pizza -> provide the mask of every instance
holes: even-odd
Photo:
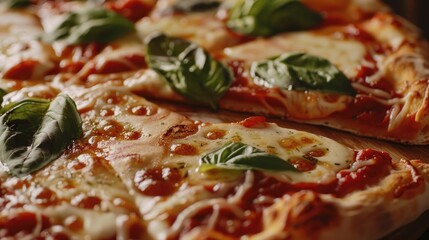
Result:
[[[206,106],[214,110],[221,109],[280,117],[288,120],[326,126],[362,135],[404,143],[425,145],[429,142],[428,111],[428,45],[415,27],[392,13],[378,1],[282,1],[276,4],[263,1],[173,1],[169,0],[155,1],[100,1],[96,3],[89,1],[8,1],[24,8],[4,11],[2,15],[3,48],[1,72],[4,89],[19,90],[25,85],[46,85],[60,92],[71,85],[91,86],[104,84],[120,86],[145,97]],[[196,65],[196,60],[201,60],[201,66]],[[299,12],[296,16],[288,12]]]
[[[293,121],[331,127],[361,135],[403,143],[423,145],[429,143],[429,73],[427,44],[414,26],[392,13],[380,2],[373,0],[318,1],[308,0],[204,0],[120,0],[116,1],[28,0],[7,0],[0,7],[0,239],[338,239],[378,239],[413,221],[429,208],[429,164],[426,159],[398,158],[384,149],[360,148],[316,134],[284,127],[268,121],[266,117],[276,117]],[[202,107],[215,112],[221,109],[244,113],[240,121],[212,121],[192,118],[174,110],[178,103],[189,107],[196,115]]]
[[[40,131],[35,133],[34,142],[25,153],[15,151],[20,143],[11,144],[24,130],[12,128],[24,119],[18,117],[31,101],[30,109],[37,109],[40,102],[28,98],[6,106],[1,120],[9,126],[0,137],[11,149],[1,149],[4,169],[1,179],[0,235],[5,238],[76,239],[224,239],[330,239],[345,235],[351,239],[376,239],[411,221],[428,207],[429,164],[416,160],[393,161],[388,153],[369,149],[358,150],[347,147],[333,140],[306,132],[283,128],[265,121],[264,117],[254,116],[235,123],[217,123],[197,122],[158,106],[126,90],[98,86],[88,89],[71,89],[53,99],[41,122]],[[58,148],[49,146],[67,137],[71,142],[60,156],[49,159],[45,155],[54,155]],[[54,117],[59,105],[70,115],[60,120]],[[60,125],[50,134],[48,125]],[[76,105],[63,103],[69,98],[74,100]],[[55,138],[55,132],[60,132],[60,137]],[[72,123],[81,123],[81,129]],[[30,115],[27,121],[37,118]],[[44,140],[46,144],[36,144]]]

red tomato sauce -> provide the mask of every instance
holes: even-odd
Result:
[[[116,12],[129,20],[133,22],[136,22],[142,18],[148,15],[154,6],[152,5],[154,4],[147,2],[149,1],[133,0],[120,0],[118,1],[114,1],[108,2],[105,4],[106,8]]]
[[[262,227],[262,210],[273,204],[275,198],[281,198],[286,195],[307,191],[324,194],[331,194],[336,197],[342,197],[352,192],[364,189],[369,186],[376,184],[384,177],[388,175],[392,167],[391,157],[386,153],[368,149],[355,152],[355,162],[363,162],[361,166],[351,170],[347,169],[341,171],[337,174],[335,179],[330,182],[322,184],[314,183],[290,183],[282,182],[273,177],[267,176],[258,171],[254,172],[253,186],[245,192],[238,205],[245,214],[244,218],[240,218],[227,209],[219,209],[217,213],[218,215],[214,229],[217,231],[239,237],[246,234],[252,234],[260,232]],[[312,223],[312,228],[316,229],[334,218],[336,213],[335,208],[327,203],[315,199],[314,204],[310,201],[309,209],[302,210],[302,214],[311,214]],[[185,223],[183,232],[187,232],[195,227],[208,224],[215,211],[211,206],[201,210],[191,218],[191,220]],[[239,186],[231,189],[227,196],[232,196],[237,193]],[[206,188],[214,192],[217,190],[215,185],[212,189]],[[300,220],[304,221],[307,217],[303,216]]]
[[[36,67],[39,63],[38,61],[29,59],[30,60],[24,60],[22,61],[18,64],[14,66],[9,69],[3,74],[3,78],[9,79],[20,80],[27,80],[32,78],[34,71]]]
[[[134,182],[135,186],[142,194],[150,196],[168,196],[176,192],[180,184],[182,177],[178,169],[174,168],[150,168],[152,169],[141,170],[136,173],[134,178]]]

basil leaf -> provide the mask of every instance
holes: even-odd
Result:
[[[115,12],[99,8],[92,8],[94,9],[89,9],[79,12],[71,12],[53,32],[45,33],[42,37],[42,41],[51,42],[61,40],[69,44],[82,44],[95,42],[100,43],[107,43],[119,38],[134,30],[134,24]]]
[[[178,93],[192,101],[207,105],[216,110],[218,109],[218,101],[226,92],[231,84],[233,79],[230,70],[221,63],[212,58],[205,50],[193,43],[179,38],[171,37],[161,34],[156,34],[146,39],[147,47],[147,61],[150,67],[164,77],[170,86]]]
[[[229,143],[217,150],[204,156],[200,160],[201,167],[200,165],[199,171],[207,171],[213,168],[220,168],[234,170],[246,170],[253,169],[275,171],[296,171],[296,168],[288,162],[274,155],[269,154],[252,146],[238,142],[233,143]]]
[[[23,8],[29,6],[31,4],[31,0],[8,0],[6,3],[6,5],[7,7],[12,9],[19,8]]]
[[[251,75],[256,83],[263,86],[268,87],[276,86],[288,90],[317,90],[342,94],[355,95],[355,91],[347,77],[334,65],[326,59],[303,53],[294,53],[292,54],[285,54],[276,58],[253,63],[250,71]]]
[[[321,23],[323,20],[322,16],[318,13],[313,11],[308,8],[298,0],[244,0],[232,8],[230,16],[227,22],[227,26],[234,31],[243,35],[258,36],[268,36],[283,32],[309,29]]]
[[[193,12],[199,12],[212,10],[217,8],[220,6],[220,2],[215,0],[178,0],[173,4],[173,9],[177,11],[186,13]]]
[[[16,176],[24,176],[40,169],[59,157],[71,142],[81,137],[82,133],[82,125],[80,116],[72,99],[65,95],[60,94],[51,102],[41,99],[28,99],[5,106],[0,112],[0,161],[9,169],[10,173]]]

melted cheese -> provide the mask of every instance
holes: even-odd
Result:
[[[115,62],[124,66],[130,70],[135,70],[140,68],[142,66],[136,65],[139,63],[134,63],[131,59],[127,59],[127,57],[135,56],[139,56],[143,57],[146,51],[142,41],[134,34],[129,34],[125,36],[113,42],[112,42],[90,61],[85,65],[78,75],[86,76],[88,72],[91,73],[93,67],[97,71],[106,67],[106,63]],[[43,11],[43,8],[40,14],[43,26],[46,32],[54,31],[57,27],[65,18],[66,14],[54,14],[50,11]],[[64,8],[68,8],[71,11],[81,11],[98,5],[93,2],[74,2],[66,3]],[[60,56],[64,50],[69,44],[62,41],[55,41],[53,46],[57,55]],[[72,57],[74,61],[78,61],[81,56],[81,52]]]
[[[318,119],[322,118],[327,117],[333,113],[346,109],[348,103],[352,101],[352,97],[345,95],[338,95],[335,100],[329,99],[329,95],[324,95],[323,93],[310,91],[308,92],[282,90],[282,95],[270,93],[270,95],[276,98],[284,107],[287,111],[288,117],[296,119]],[[284,113],[280,112],[276,115],[284,116]]]
[[[186,144],[197,147],[199,156],[191,157],[187,156],[173,155],[166,159],[166,164],[171,164],[181,162],[185,162],[188,167],[188,177],[190,182],[200,183],[206,178],[197,171],[199,164],[199,157],[218,149],[229,141],[240,141],[244,143],[274,154],[286,160],[296,158],[301,158],[312,150],[319,149],[327,151],[325,155],[317,158],[318,162],[314,170],[303,173],[289,171],[280,173],[268,172],[266,173],[287,182],[311,182],[320,183],[327,182],[335,178],[335,174],[341,169],[347,168],[354,158],[354,154],[352,150],[332,140],[319,136],[290,129],[280,128],[275,125],[271,124],[266,128],[260,129],[249,129],[244,127],[239,124],[213,124],[202,128],[197,134],[188,137],[184,139],[174,141],[173,144]],[[204,136],[209,132],[218,129],[222,129],[227,133],[222,139],[216,140],[209,140]],[[292,143],[293,148],[289,149],[282,147],[281,141]],[[304,143],[301,139],[305,139]]]
[[[210,50],[217,50],[233,45],[239,41],[228,33],[223,22],[212,13],[196,13],[198,14],[193,14],[169,16],[165,16],[161,18],[153,17],[148,17],[144,18],[137,23],[136,27],[139,34],[142,39],[154,32],[161,32],[167,35],[178,37],[185,38],[197,43],[204,48]]]
[[[306,172],[275,172],[263,171],[266,175],[274,177],[280,181],[292,183],[312,182],[317,183],[325,183],[335,179],[337,172],[350,166],[354,159],[354,151],[332,140],[311,134],[289,129],[281,128],[273,124],[268,124],[266,128],[258,129],[248,129],[237,123],[202,124],[196,134],[180,139],[173,139],[172,144],[186,144],[197,148],[197,155],[188,156],[166,153],[165,146],[159,145],[158,138],[171,127],[180,124],[191,124],[187,119],[163,109],[158,109],[154,115],[146,116],[131,115],[127,113],[119,112],[113,116],[104,118],[113,118],[124,126],[131,126],[143,134],[139,139],[117,141],[110,139],[97,143],[103,150],[109,163],[117,172],[133,197],[142,217],[146,223],[148,234],[155,239],[163,239],[176,236],[182,231],[184,224],[202,209],[211,208],[213,212],[210,216],[210,223],[207,228],[216,224],[219,218],[219,209],[227,209],[238,216],[245,214],[237,206],[256,182],[252,170],[244,173],[202,173],[198,171],[200,157],[218,149],[226,143],[232,141],[239,141],[279,156],[283,159],[300,158],[314,150],[320,150],[325,152],[324,156],[316,157],[317,163],[314,170]],[[134,174],[140,169],[152,168],[157,166],[184,167],[181,171],[186,172],[186,182],[172,195],[166,198],[147,196],[139,192],[134,185]],[[82,94],[81,89],[69,93],[73,95],[78,95],[77,104],[80,109],[85,108],[95,109],[108,107],[113,105],[105,102],[105,93],[111,92],[118,96],[122,95],[123,104],[132,106],[136,105],[150,106],[151,104],[124,91],[114,91],[112,87],[108,88],[99,86]],[[207,132],[223,130],[225,134],[221,139],[211,140],[206,138]],[[264,215],[264,221],[271,221],[274,216],[267,211]],[[166,215],[177,216],[172,223],[166,222]],[[236,187],[235,193],[225,198],[226,193]],[[205,186],[214,186],[215,191],[208,191]],[[241,184],[238,180],[241,174],[244,174],[244,180]],[[259,198],[261,202],[274,200]],[[187,234],[197,233],[197,229]],[[87,99],[97,99],[92,101]]]
[[[96,55],[96,57],[87,63],[83,68],[77,75],[85,76],[91,73],[94,67],[96,72],[102,70],[108,70],[108,63],[114,62],[119,64],[124,67],[128,70],[136,70],[142,68],[138,64],[133,62],[129,57],[135,56],[139,56],[143,58],[146,51],[144,46],[142,42],[137,38],[135,34],[129,34],[109,44],[103,51]],[[106,78],[106,75],[101,74],[100,78]],[[93,77],[93,78],[97,79],[97,76]]]
[[[31,60],[36,61],[36,64],[31,75],[30,79],[40,79],[50,70],[55,67],[55,60],[56,58],[51,48],[47,45],[37,40],[40,35],[43,31],[36,18],[34,15],[28,13],[13,11],[0,12],[0,73],[4,73],[18,65],[25,60]]]
[[[325,58],[332,62],[344,72],[351,79],[356,76],[358,67],[361,65],[366,53],[366,48],[362,43],[352,40],[342,40],[336,39],[332,36],[328,36],[307,32],[301,32],[299,33],[285,34],[267,39],[259,39],[249,43],[225,49],[224,52],[227,58],[234,59],[239,59],[250,63],[256,61],[272,57],[278,56],[285,53],[296,52],[303,52]]]
[[[76,239],[105,239],[114,236],[127,234],[128,228],[125,222],[120,220],[131,214],[138,214],[137,209],[134,205],[134,200],[121,180],[105,159],[93,152],[85,151],[70,158],[65,154],[40,171],[25,178],[30,184],[26,187],[14,187],[22,180],[9,176],[1,170],[0,188],[6,187],[15,190],[7,196],[0,196],[0,201],[7,197],[11,202],[0,210],[0,217],[11,216],[17,212],[27,211],[35,213],[38,218],[37,224],[41,224],[41,215],[47,216],[53,224],[50,230],[55,231],[55,224],[63,225],[62,229],[56,229],[68,234]],[[69,229],[65,223],[70,216],[74,216],[82,220],[82,227],[77,230]],[[80,200],[92,196],[96,197],[100,202],[93,207],[89,205],[80,205]],[[39,195],[43,189],[47,189],[55,195],[46,199],[46,195],[40,195],[42,199],[49,201],[47,205],[39,204]],[[37,225],[31,235],[27,236],[30,240],[40,236],[41,228]],[[88,123],[90,116],[84,116],[84,122]],[[91,132],[86,127],[85,133]],[[24,207],[17,207],[20,203]]]

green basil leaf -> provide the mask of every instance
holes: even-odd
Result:
[[[251,169],[275,171],[297,171],[293,165],[286,161],[274,155],[267,153],[252,146],[238,142],[229,143],[217,150],[204,156],[200,160],[200,166],[199,171],[205,172],[215,168],[220,168],[234,170],[247,170]]]
[[[9,8],[13,9],[18,8],[23,8],[29,6],[31,4],[31,0],[7,0],[6,2],[6,6]]]
[[[150,67],[164,77],[170,86],[177,92],[189,100],[203,104],[208,105],[216,111],[218,108],[218,101],[226,92],[231,84],[233,79],[230,70],[221,63],[212,58],[205,50],[194,43],[178,38],[168,36],[161,34],[157,34],[148,37],[146,40],[147,46],[147,61]]]
[[[107,43],[117,39],[134,30],[134,24],[115,12],[99,8],[92,8],[94,9],[89,9],[79,12],[71,12],[54,31],[42,35],[42,41],[51,42],[61,40],[69,44],[82,44],[95,42],[100,43]]]
[[[317,90],[342,94],[355,95],[355,91],[347,77],[334,65],[326,59],[303,53],[294,53],[292,54],[285,54],[276,58],[253,63],[250,71],[251,75],[256,83],[263,86],[268,87],[276,86],[288,90]]]
[[[227,26],[234,31],[243,35],[256,36],[270,36],[278,33],[291,31],[304,30],[315,26],[321,23],[323,20],[322,16],[318,13],[313,11],[308,8],[298,0],[244,0],[232,8],[230,16],[227,22]]]
[[[0,112],[0,161],[9,169],[10,173],[16,176],[24,176],[40,169],[59,157],[71,142],[81,137],[82,133],[82,122],[73,100],[66,95],[60,94],[51,102],[41,99],[28,99],[5,106]]]
[[[216,0],[178,0],[173,4],[173,9],[177,11],[186,13],[207,11],[216,9],[220,6],[220,2]]]

